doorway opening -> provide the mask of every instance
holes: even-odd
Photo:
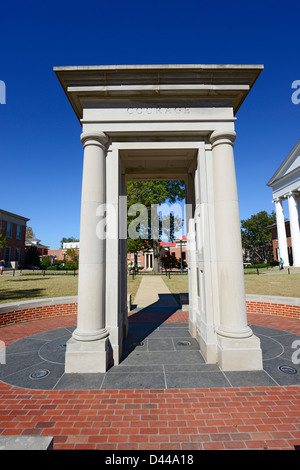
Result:
[[[170,315],[181,308],[181,294],[188,295],[188,280],[187,239],[185,226],[186,216],[185,210],[186,194],[186,185],[184,180],[138,179],[140,180],[127,180],[127,235],[128,233],[126,252],[127,278],[127,296],[130,300],[128,307],[128,314],[132,315],[134,310],[137,319],[137,312],[141,312],[144,318],[146,311],[162,312],[164,319],[167,310]]]

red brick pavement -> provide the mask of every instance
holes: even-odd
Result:
[[[0,435],[49,435],[54,437],[54,449],[148,450],[271,449],[289,450],[300,444],[300,386],[283,387],[273,387],[149,390],[124,390],[48,391],[28,390],[11,386],[0,382]],[[8,344],[26,336],[56,328],[75,325],[76,320],[75,315],[8,326],[1,329],[1,339]],[[248,315],[249,323],[281,329],[299,334],[299,320],[255,314]],[[187,316],[180,312],[169,317],[166,321],[171,322]]]

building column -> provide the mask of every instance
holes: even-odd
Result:
[[[97,131],[82,133],[81,138],[84,149],[84,156],[82,188],[80,237],[79,273],[78,286],[78,304],[77,327],[67,344],[65,369],[66,373],[87,373],[106,372],[108,365],[108,332],[105,326],[105,302],[106,272],[105,268],[106,244],[104,231],[98,228],[103,226],[98,216],[100,208],[100,216],[105,214],[101,208],[106,202],[106,150],[105,146],[107,139],[105,134]]]
[[[223,370],[262,370],[262,354],[260,346],[260,341],[253,333],[247,322],[246,306],[240,222],[233,148],[233,143],[235,139],[235,131],[224,131],[214,131],[211,136],[213,168],[214,202],[215,228],[216,258],[217,265],[220,312],[220,323],[217,329],[217,351],[218,363]]]
[[[292,245],[293,261],[293,266],[300,267],[300,240],[299,219],[297,206],[297,202],[293,192],[288,194],[288,206],[289,210],[290,228]]]
[[[284,262],[284,266],[289,266],[289,258],[288,253],[286,233],[284,215],[282,203],[282,199],[277,198],[275,199],[274,200],[275,204],[276,218],[277,230],[277,234],[279,253],[279,258],[282,258]]]

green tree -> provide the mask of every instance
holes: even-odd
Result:
[[[159,242],[162,235],[162,228],[163,216],[158,219],[158,233],[152,233],[154,224],[150,223],[155,219],[155,211],[153,205],[159,206],[165,203],[173,204],[177,202],[182,201],[185,197],[185,185],[183,181],[131,181],[127,183],[127,202],[128,216],[127,220],[128,228],[130,228],[133,221],[138,217],[142,215],[144,219],[144,223],[140,223],[136,231],[140,235],[136,238],[130,237],[130,229],[129,232],[129,237],[127,246],[127,250],[136,253],[139,251],[147,251],[152,248],[153,250],[153,271],[159,272],[160,259],[159,255],[160,247]],[[171,217],[171,229],[168,237],[172,239],[175,227],[174,218]],[[137,209],[139,204],[146,207],[147,211],[143,214]],[[133,208],[133,212],[129,211]]]
[[[51,261],[49,256],[44,256],[40,263],[40,265],[42,269],[46,269],[51,265]]]
[[[34,238],[34,233],[32,227],[28,226],[26,226],[26,239],[30,239]]]
[[[6,237],[0,233],[0,250],[4,248],[5,248],[6,244]]]
[[[28,248],[25,255],[25,260],[24,262],[25,266],[30,267],[30,266],[39,267],[40,265],[40,261],[39,254],[38,250],[36,246],[32,246]]]
[[[66,253],[68,260],[66,265],[67,269],[76,270],[78,269],[78,255],[77,251],[73,248],[69,248],[71,249],[67,249]]]
[[[2,230],[4,233],[3,227],[1,225],[0,227],[0,250],[1,250],[6,247],[6,237],[3,232],[3,234],[2,235]]]
[[[262,211],[246,219],[241,221],[242,241],[243,248],[253,252],[256,262],[262,263],[265,262],[270,262],[272,259],[272,234],[269,226],[274,224],[276,221],[276,217],[274,211],[269,215],[266,211]]]

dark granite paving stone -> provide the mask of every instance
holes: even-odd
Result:
[[[196,372],[166,372],[165,375],[168,389],[175,388],[200,388],[223,387],[231,387],[229,382],[222,372],[216,372],[218,371],[210,372]]]
[[[38,350],[33,352],[31,352],[16,354],[10,354],[6,356],[6,364],[0,364],[0,379],[2,379],[9,383],[9,377],[13,374],[17,373],[35,364],[38,364],[42,361],[38,354]]]
[[[216,364],[206,364],[200,352],[198,343],[189,333],[186,324],[143,324],[129,324],[129,333],[124,342],[124,351],[120,365],[112,367],[106,374],[64,374],[64,367],[66,344],[75,328],[62,328],[34,335],[15,342],[6,348],[6,364],[0,364],[0,379],[12,385],[30,389],[44,390],[59,389],[63,390],[119,389],[179,388],[199,388],[222,387],[291,385],[300,384],[300,366],[294,363],[300,359],[299,345],[300,336],[266,327],[253,327],[254,333],[260,338],[263,352],[264,371],[222,372]],[[282,364],[296,368],[297,374],[287,374],[278,369]],[[45,371],[46,376],[39,378],[31,378],[31,373]]]
[[[33,339],[31,338],[33,337],[29,337],[17,341],[11,344],[6,347],[6,355],[15,354],[21,354],[31,352],[36,352],[45,344],[45,340]]]
[[[135,365],[172,364],[189,364],[192,362],[201,362],[202,357],[198,351],[177,351],[145,352],[137,352],[135,351],[125,359],[123,363],[125,365]]]
[[[273,337],[263,337],[257,334],[261,341],[261,346],[263,358],[264,360],[273,358],[281,355],[284,351],[284,349],[282,345]]]
[[[56,390],[100,390],[105,374],[103,373],[91,373],[83,374],[79,373],[73,374],[68,374],[64,373],[56,384],[54,388]]]
[[[163,338],[159,339],[147,339],[148,351],[173,351],[175,350],[172,338]]]
[[[295,352],[298,357],[298,360],[300,360],[300,336],[291,333],[289,334],[285,334],[277,336],[276,339],[282,346],[283,348],[283,352],[281,356],[288,360],[292,361],[292,356],[293,356]],[[299,351],[298,355],[297,351]]]
[[[155,365],[141,366],[137,365],[133,366],[125,366],[121,364],[120,365],[114,366],[109,369],[106,374],[121,373],[125,374],[138,373],[142,373],[163,372],[163,365]]]
[[[140,341],[134,341],[131,343],[126,342],[123,346],[123,349],[120,361],[124,361],[129,355],[134,354],[137,352],[145,351],[146,353],[147,349],[147,340],[144,339]]]
[[[285,333],[284,331],[268,327],[266,327],[258,325],[250,325],[250,326],[253,331],[255,335],[262,335],[266,336],[271,337],[281,336],[284,332]]]
[[[152,332],[149,336],[147,337],[152,339],[156,338],[175,337],[173,338],[180,337],[190,337],[190,333],[188,332],[188,328],[181,327],[177,327],[173,328],[171,327],[169,328],[160,328]]]
[[[60,336],[56,339],[51,341],[47,341],[39,350],[39,355],[43,360],[48,361],[53,363],[57,363],[64,364],[65,362],[66,343],[70,339],[70,335],[66,336]]]
[[[32,365],[13,374],[6,378],[5,382],[11,384],[9,385],[18,386],[24,388],[39,390],[51,390],[56,384],[64,372],[64,365],[53,364],[43,361],[42,362]],[[37,373],[47,371],[47,376],[40,378],[32,378],[31,375]]]
[[[214,372],[220,372],[220,369],[217,364],[207,364],[205,363],[203,358],[201,357],[202,362],[200,362],[192,364],[182,364],[184,365],[176,364],[168,364],[164,365],[164,368],[165,372],[175,373],[176,372]]]
[[[73,328],[63,328],[57,329],[35,334],[35,335],[30,336],[30,338],[35,339],[39,339],[47,341],[50,341],[58,338],[61,336],[69,335],[71,338],[72,331],[74,331],[75,327]]]
[[[199,344],[196,339],[190,336],[188,337],[181,337],[175,338],[173,339],[174,343],[175,349],[180,351],[193,350],[199,350]]]
[[[147,328],[143,328],[143,325],[133,325],[135,326],[130,325],[130,326],[127,337],[125,339],[124,344],[131,344],[134,342],[140,342],[144,340],[156,330],[157,329],[150,326],[145,327]]]
[[[102,385],[101,389],[153,389],[165,389],[165,381],[163,372],[142,373],[134,372],[129,374],[106,374],[105,378]]]
[[[227,378],[233,387],[250,387],[271,386],[275,386],[278,384],[263,370],[261,371],[225,371],[224,374]]]
[[[300,365],[287,360],[281,357],[269,360],[263,362],[264,369],[278,385],[282,386],[295,385],[300,385]],[[286,366],[291,367],[298,372],[295,374],[288,374],[283,372],[278,368],[282,366]]]

